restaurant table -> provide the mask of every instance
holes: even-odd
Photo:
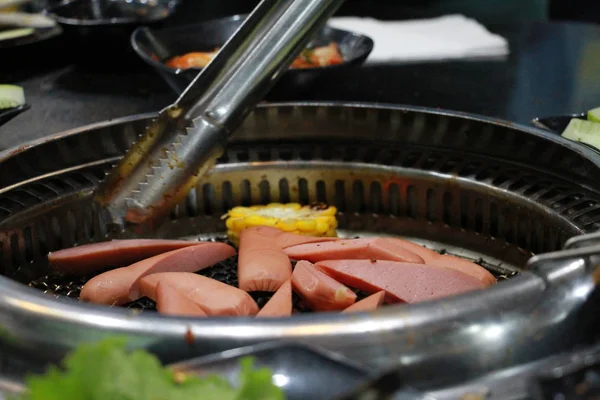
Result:
[[[303,84],[272,92],[267,101],[331,101],[393,103],[447,109],[484,115],[526,124],[534,117],[580,112],[600,105],[600,26],[584,24],[540,22],[489,27],[509,40],[511,55],[504,59],[447,61],[371,65],[319,74]],[[176,95],[153,70],[130,54],[121,56],[106,49],[85,49],[66,45],[58,38],[52,43],[40,44],[5,55],[1,49],[0,83],[11,83],[23,86],[31,109],[0,128],[0,149],[75,127],[134,114],[155,111],[175,100]]]

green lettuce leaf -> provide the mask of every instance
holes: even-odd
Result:
[[[234,388],[223,378],[216,376],[201,377],[186,375],[183,380],[177,379],[173,371],[163,367],[155,356],[143,350],[127,352],[125,348],[126,342],[120,339],[110,339],[95,343],[82,345],[64,360],[62,369],[51,367],[46,374],[39,376],[30,376],[26,381],[28,392],[15,400],[190,400],[203,399],[226,400],[284,400],[284,396],[280,389],[273,384],[271,372],[266,368],[253,369],[253,360],[250,358],[241,360],[240,387]]]

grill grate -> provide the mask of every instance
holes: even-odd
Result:
[[[342,212],[340,224],[351,230],[384,231],[398,234],[411,233],[443,240],[451,229],[484,244],[490,237],[497,241],[498,253],[508,246],[515,252],[512,262],[518,257],[525,259],[528,254],[554,250],[574,232],[572,225],[594,226],[590,215],[595,216],[597,203],[586,192],[569,188],[566,183],[550,185],[545,176],[524,176],[506,167],[481,160],[459,163],[455,155],[451,164],[429,154],[413,158],[408,167],[379,166],[312,160],[309,169],[272,160],[260,165],[260,178],[248,179],[247,164],[232,159],[226,171],[213,174],[207,181],[190,193],[185,202],[174,209],[170,216],[172,224],[181,225],[193,221],[187,234],[222,231],[223,227],[219,217],[233,205],[265,204],[271,201],[330,202]],[[111,236],[96,209],[91,205],[87,196],[106,168],[106,164],[73,172],[25,185],[0,197],[1,204],[12,204],[10,214],[29,214],[30,218],[21,218],[18,229],[0,232],[3,252],[3,274],[11,276],[25,275],[22,280],[38,277],[43,269],[42,260],[47,252],[79,244],[102,240]],[[253,163],[258,153],[247,151],[249,163]],[[228,153],[238,158],[242,149],[233,148]],[[434,170],[416,169],[420,166],[439,167]],[[443,171],[451,178],[436,176]],[[181,233],[174,232],[167,236],[178,237]]]
[[[63,276],[59,274],[50,274],[33,280],[27,285],[40,290],[47,294],[59,297],[65,297],[78,300],[81,289],[86,282],[94,276],[81,277],[75,280],[69,277]],[[198,274],[205,276],[236,287],[238,286],[237,269],[237,255],[227,260],[202,271],[198,272]],[[482,259],[477,260],[471,260],[491,271],[498,280],[505,280],[517,274],[517,271],[502,273],[498,272],[497,266],[489,264]],[[154,301],[147,298],[142,298],[123,306],[127,308],[143,310],[147,311],[156,309]],[[251,294],[254,299],[261,309],[271,297],[272,293],[256,292]],[[293,303],[295,312],[304,312],[309,311],[302,303],[299,297],[293,292]],[[234,244],[224,237],[218,236],[208,240],[222,242],[232,245]],[[359,290],[353,289],[357,295],[357,299],[360,300],[370,295]],[[445,249],[437,251],[442,254],[448,253]]]

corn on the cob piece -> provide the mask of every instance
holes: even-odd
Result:
[[[337,237],[337,222],[336,215],[337,211],[336,207],[319,204],[308,206],[303,206],[297,203],[282,204],[278,203],[271,203],[263,206],[235,207],[222,217],[226,220],[227,233],[230,240],[237,245],[241,231],[247,228],[258,226],[270,226],[284,231],[303,235],[321,237]]]

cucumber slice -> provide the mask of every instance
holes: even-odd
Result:
[[[561,136],[567,139],[587,144],[600,150],[600,123],[584,120],[573,118],[569,123],[567,127],[564,131]]]
[[[0,32],[0,41],[5,40],[13,39],[27,36],[31,35],[36,31],[32,28],[22,28],[18,29],[14,29]]]
[[[587,115],[587,119],[590,121],[598,123],[600,123],[600,107],[599,107],[588,111]]]
[[[0,85],[0,109],[3,109],[17,107],[25,104],[25,98],[23,89],[21,87],[13,85]]]

